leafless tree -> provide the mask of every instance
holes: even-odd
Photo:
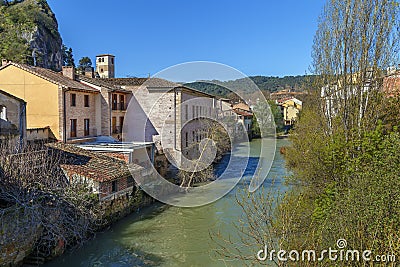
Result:
[[[398,59],[399,37],[399,31],[398,2],[391,0],[329,0],[320,19],[319,26],[314,40],[313,55],[313,71],[317,76],[315,87],[322,88],[321,95],[323,99],[322,107],[331,131],[337,128],[333,124],[338,123],[342,125],[346,132],[346,139],[351,138],[351,133],[357,128],[356,134],[360,134],[363,128],[368,129],[375,125],[381,114],[379,107],[380,103],[378,97],[383,85],[383,77],[387,68],[396,64]]]
[[[61,152],[44,146],[40,148],[30,146],[22,147],[10,142],[3,142],[0,147],[0,233],[2,233],[0,237],[0,256],[8,247],[17,250],[32,250],[33,254],[43,258],[47,258],[67,248],[80,243],[87,239],[96,229],[96,223],[99,218],[96,208],[96,200],[88,187],[84,184],[70,184],[66,179],[60,167],[65,159]],[[13,257],[3,258],[1,264],[14,261]]]
[[[205,129],[203,133],[201,133],[201,138],[205,141],[193,143],[186,149],[190,150],[194,150],[198,151],[198,157],[195,159],[191,159],[190,166],[184,170],[179,170],[178,176],[181,182],[181,187],[189,187],[196,183],[206,182],[215,178],[213,166],[209,164],[217,161],[221,158],[223,154],[229,151],[231,147],[231,140],[229,135],[226,131],[223,126],[214,121],[206,119],[202,119],[202,125],[201,129]],[[213,155],[209,151],[213,151],[212,146],[215,146],[217,154]],[[213,160],[210,162],[210,157]]]

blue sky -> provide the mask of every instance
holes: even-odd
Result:
[[[211,61],[226,64],[235,68],[250,76],[255,75],[278,76],[305,74],[311,62],[311,50],[318,19],[323,7],[324,1],[318,0],[307,0],[303,1],[293,0],[254,0],[250,1],[236,0],[124,0],[116,1],[94,0],[47,0],[57,17],[61,34],[65,44],[73,48],[76,62],[83,56],[89,56],[94,61],[96,54],[111,53],[116,56],[116,73],[117,77],[152,75],[170,66],[189,61]]]

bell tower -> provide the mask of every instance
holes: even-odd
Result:
[[[110,54],[103,54],[101,55],[97,55],[96,58],[96,71],[100,77],[101,78],[115,78],[115,56]]]

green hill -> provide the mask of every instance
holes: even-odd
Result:
[[[302,91],[307,89],[307,85],[313,80],[314,76],[308,76],[305,75],[301,76],[288,76],[282,77],[254,76],[248,77],[251,79],[246,78],[229,81],[223,81],[223,82],[215,80],[209,81],[199,81],[191,83],[185,84],[188,86],[201,91],[218,96],[224,97],[228,97],[231,92],[228,88],[234,89],[243,92],[247,92],[249,88],[253,88],[252,82],[262,91],[266,94],[274,92],[285,89],[290,89],[294,91]]]

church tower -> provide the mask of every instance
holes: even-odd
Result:
[[[115,56],[110,54],[104,54],[96,56],[96,71],[100,77],[101,78],[115,78]]]

